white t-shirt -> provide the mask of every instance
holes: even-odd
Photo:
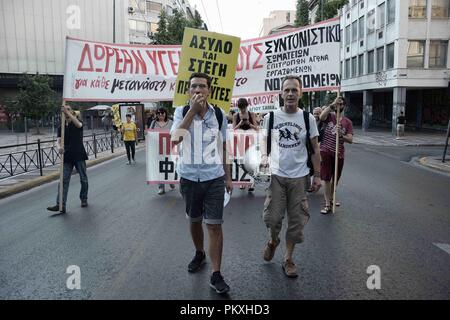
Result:
[[[272,135],[271,153],[269,161],[272,174],[283,177],[296,178],[307,176],[309,172],[307,165],[308,156],[306,146],[306,128],[304,120],[303,111],[299,109],[296,113],[287,113],[282,110],[278,110],[274,111],[274,121]],[[310,135],[310,139],[319,135],[315,119],[313,115],[309,113]],[[269,125],[269,112],[264,118],[264,129],[268,131]]]

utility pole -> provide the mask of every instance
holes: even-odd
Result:
[[[115,43],[115,14],[116,0],[113,0],[113,43]]]

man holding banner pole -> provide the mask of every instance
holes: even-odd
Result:
[[[88,189],[88,180],[86,170],[86,161],[88,158],[83,143],[83,124],[80,119],[80,115],[79,111],[73,111],[71,107],[64,104],[61,109],[62,113],[60,131],[57,136],[61,137],[58,140],[59,152],[61,155],[61,163],[60,180],[58,188],[57,204],[46,209],[50,211],[58,211],[61,213],[66,213],[66,204],[71,175],[74,167],[75,167],[80,177],[81,188],[80,193],[81,207],[87,207]]]
[[[320,145],[321,161],[321,178],[324,184],[325,190],[324,189],[325,205],[321,212],[323,214],[334,213],[334,208],[339,205],[335,200],[336,187],[342,173],[344,162],[344,143],[353,143],[353,128],[351,120],[344,116],[343,113],[346,101],[343,97],[338,96],[331,105],[324,108],[320,116],[320,120],[324,122],[324,134]]]
[[[175,110],[173,125],[171,131],[171,140],[175,144],[183,143],[181,148],[177,171],[180,177],[180,191],[186,204],[186,214],[190,221],[190,232],[196,251],[195,255],[188,267],[188,272],[197,272],[206,261],[206,256],[204,248],[204,235],[202,221],[206,224],[209,237],[209,254],[212,265],[212,273],[210,285],[218,293],[225,293],[229,291],[229,287],[225,282],[220,272],[222,255],[223,241],[222,226],[223,220],[224,196],[225,188],[228,193],[232,192],[232,184],[230,168],[226,160],[226,138],[227,122],[225,113],[219,109],[222,115],[222,124],[218,124],[220,120],[217,114],[217,110],[208,103],[211,87],[211,79],[206,73],[193,73],[189,80],[189,102],[187,106],[179,107]]]

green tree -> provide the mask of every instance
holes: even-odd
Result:
[[[338,10],[348,3],[348,0],[319,0],[315,23],[333,18],[334,17],[338,14]]]
[[[308,1],[304,0],[297,0],[296,9],[296,20],[295,18],[294,24],[296,27],[300,27],[309,25],[309,14]]]
[[[162,10],[159,16],[158,28],[156,33],[154,34],[152,38],[155,44],[165,44],[172,45],[181,44],[183,39],[184,31],[185,27],[200,29],[204,28],[203,27],[204,23],[200,15],[196,9],[193,20],[187,19],[181,11],[174,9],[172,15],[169,16],[166,11]]]
[[[169,44],[181,44],[183,39],[184,31],[185,27],[188,27],[188,21],[181,11],[177,11],[179,10],[174,9],[172,14],[168,19],[168,27],[167,27],[169,38]]]
[[[167,12],[163,9],[162,9],[159,15],[159,20],[158,25],[157,32],[151,37],[155,45],[156,44],[167,44],[168,38],[168,32],[167,27],[168,29],[168,17]]]
[[[189,21],[188,26],[189,24],[189,27],[197,29],[203,29],[204,22],[203,21],[201,17],[201,16],[197,10],[196,9],[194,13],[194,17],[193,19]]]
[[[40,74],[32,75],[24,74],[18,84],[19,91],[18,95],[14,98],[6,100],[6,111],[11,115],[15,114],[16,115],[24,116],[35,121],[37,130],[37,134],[40,134],[40,125],[39,121],[45,116],[54,111],[57,106],[56,92],[51,88],[53,81],[49,76]]]

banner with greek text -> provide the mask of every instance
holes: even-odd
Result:
[[[170,140],[170,134],[168,130],[154,129],[148,129],[145,140],[146,144],[146,168],[147,184],[179,184],[179,176],[176,170],[177,161],[181,161],[178,153],[179,147],[172,144]],[[227,144],[228,151],[232,158],[231,162],[232,166],[232,178],[233,184],[240,185],[249,185],[254,183],[254,179],[241,167],[245,159],[247,150],[253,151],[257,149],[256,143],[258,139],[255,132],[248,131],[240,133],[229,130],[227,135],[228,139]]]
[[[248,103],[248,108],[247,106],[248,111],[256,113],[260,113],[262,114],[279,109],[279,94],[272,95],[274,94],[267,94],[265,95],[261,95],[249,97],[245,97]],[[238,113],[238,108],[237,103],[240,98],[233,98],[230,108]]]
[[[185,28],[182,46],[181,60],[179,66],[179,71],[176,83],[176,91],[174,97],[174,105],[177,106],[185,105],[189,99],[189,79],[192,73],[199,72],[205,73],[212,77],[212,82],[208,102],[228,111],[231,101],[236,69],[236,64],[239,51],[240,42],[240,38],[202,30],[189,28]]]
[[[228,53],[229,45],[225,48],[225,41],[219,46],[217,40],[204,40],[200,37],[191,45],[201,53],[200,57],[188,57],[190,53],[184,59],[196,59],[195,61],[189,60],[187,67],[179,69],[184,72],[192,73],[189,69],[197,71],[206,71],[221,76],[226,72],[226,86],[221,83],[217,88],[223,88],[212,93],[212,98],[219,98],[218,102],[225,110],[229,109],[231,98],[227,89],[228,81],[234,81],[232,97],[250,97],[279,93],[281,89],[281,79],[287,75],[300,75],[304,91],[336,90],[340,87],[341,79],[339,68],[340,36],[339,18],[334,18],[317,24],[261,38],[242,41],[238,50],[233,43],[232,52],[238,51],[235,61],[235,76],[231,70],[232,60],[219,60],[219,52]],[[184,58],[181,54],[181,46],[110,44],[67,38],[63,98],[67,101],[135,101],[139,102],[173,100],[176,90],[176,83],[180,62]],[[177,102],[181,105],[187,101],[186,97]],[[182,78],[186,82],[187,73]],[[213,50],[201,50],[204,48]]]

